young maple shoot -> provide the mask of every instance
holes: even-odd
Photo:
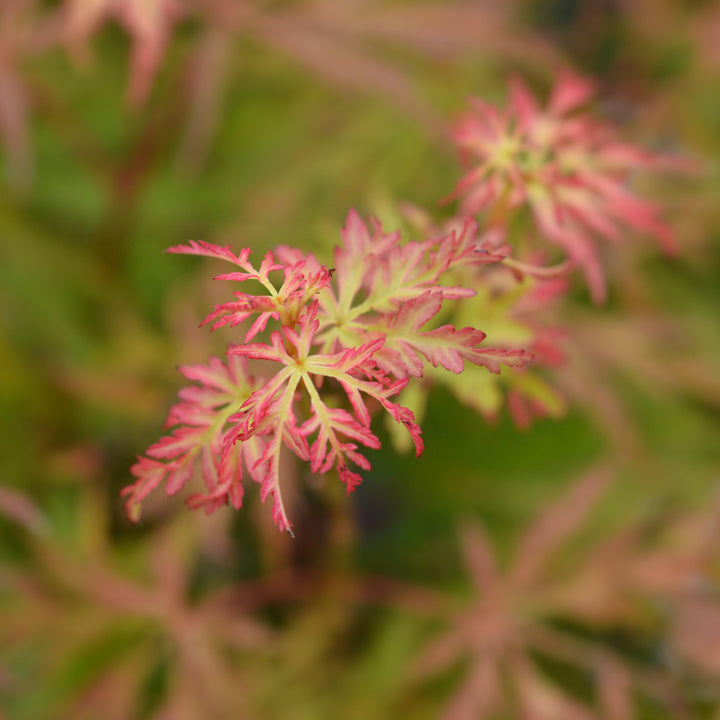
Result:
[[[391,400],[414,378],[422,377],[426,365],[461,374],[467,362],[498,374],[501,365],[524,367],[533,356],[523,349],[498,349],[481,346],[486,334],[475,328],[436,324],[446,300],[461,301],[477,294],[474,288],[442,283],[460,268],[499,262],[503,257],[492,253],[470,219],[460,230],[418,242],[402,243],[398,233],[385,233],[377,220],[367,226],[355,211],[350,210],[332,270],[295,248],[283,247],[266,254],[257,269],[250,261],[250,249],[236,253],[202,241],[170,248],[169,252],[209,256],[230,262],[241,269],[215,278],[235,282],[256,281],[263,289],[262,295],[235,290],[233,300],[217,305],[204,322],[214,329],[250,323],[241,343],[229,346],[227,362],[213,358],[208,365],[180,368],[184,375],[198,384],[180,391],[181,402],[171,409],[166,424],[173,432],[151,446],[131,469],[137,480],[122,491],[130,519],[139,520],[141,503],[163,480],[168,496],[184,488],[198,465],[207,491],[189,496],[186,503],[209,513],[228,502],[237,509],[242,506],[244,472],[261,485],[261,498],[273,497],[272,517],[279,529],[291,531],[292,526],[282,498],[280,452],[285,445],[316,474],[335,470],[350,493],[362,479],[352,466],[368,471],[371,465],[359,448],[379,449],[380,441],[371,429],[372,412],[380,408],[408,431],[418,457],[423,451],[422,433],[411,410]],[[277,373],[266,378],[250,376],[250,363],[255,359],[278,364]],[[270,276],[279,272],[284,276],[279,286]],[[250,342],[268,334],[264,341]]]
[[[186,486],[198,465],[207,491],[189,496],[187,505],[210,512],[225,504],[242,505],[244,472],[261,485],[261,498],[273,497],[273,519],[282,531],[292,528],[281,492],[280,451],[285,445],[316,474],[335,470],[349,493],[362,481],[354,467],[367,471],[371,466],[361,449],[381,446],[370,425],[373,412],[380,410],[406,430],[418,456],[424,449],[415,412],[397,401],[399,392],[422,412],[422,395],[431,382],[444,382],[457,397],[491,418],[502,404],[501,383],[507,387],[507,406],[520,425],[527,425],[533,415],[557,415],[563,405],[556,392],[537,374],[521,372],[536,353],[539,366],[553,367],[562,362],[558,330],[540,320],[539,311],[566,291],[563,275],[574,265],[582,269],[596,301],[604,298],[605,279],[593,239],[620,240],[622,227],[653,234],[668,251],[675,249],[672,233],[661,221],[656,206],[633,195],[626,185],[633,167],[682,167],[678,161],[651,155],[619,140],[614,129],[579,109],[593,94],[593,84],[568,72],[559,78],[544,110],[521,81],[511,84],[510,105],[502,111],[479,100],[457,122],[452,135],[470,169],[450,197],[460,198],[459,214],[441,231],[426,234],[426,240],[403,242],[398,232],[386,233],[376,219],[365,224],[354,210],[349,213],[331,269],[300,249],[281,245],[265,255],[256,269],[246,248],[236,255],[229,249],[196,240],[169,250],[228,261],[237,268],[216,279],[260,285],[259,295],[238,290],[204,319],[211,329],[245,327],[241,343],[230,346],[226,363],[213,357],[209,365],[180,368],[197,385],[180,391],[181,402],[172,407],[166,424],[173,432],[150,447],[131,469],[137,481],[123,490],[130,518],[138,520],[142,500],[163,481],[170,496]],[[530,232],[563,248],[569,260],[551,269],[537,264],[544,259],[537,249],[511,258],[508,243],[517,244],[522,232],[505,237],[515,214],[524,208],[530,210]],[[279,369],[271,377],[249,375],[254,360]],[[475,326],[492,327],[499,348],[484,347],[485,333]],[[488,231],[478,236],[474,214],[481,214]],[[421,392],[407,386],[423,377]]]

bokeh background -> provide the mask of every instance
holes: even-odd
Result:
[[[0,583],[0,717],[5,719],[390,718],[401,712],[412,718],[714,718],[720,669],[717,543],[708,519],[717,508],[720,473],[720,4],[711,0],[464,1],[271,0],[3,0],[0,4]],[[459,178],[460,166],[444,128],[471,95],[504,103],[509,76],[520,75],[543,97],[566,66],[597,79],[596,113],[620,125],[625,138],[650,150],[683,154],[696,164],[692,173],[638,177],[637,188],[660,206],[680,240],[681,254],[669,260],[644,238],[607,250],[609,301],[596,307],[579,279],[558,316],[567,335],[568,363],[551,380],[565,401],[555,414],[520,430],[504,409],[494,420],[479,417],[440,388],[432,392],[423,426],[427,451],[420,459],[396,452],[387,435],[363,484],[347,502],[321,486],[297,487],[295,540],[278,533],[253,487],[241,512],[224,509],[209,518],[157,493],[139,527],[125,520],[119,495],[136,455],[156,439],[182,380],[174,368],[222,353],[233,334],[197,328],[218,294],[208,262],[165,255],[163,249],[195,238],[261,252],[281,242],[328,256],[350,207],[398,226],[403,202],[443,215],[439,203]],[[545,648],[530,655],[545,684],[523,678],[528,695],[487,714],[467,696],[482,693],[482,672],[466,680],[468,660],[417,663],[473,588],[466,565],[477,569],[490,543],[502,568],[534,544],[517,540],[547,506],[600,466],[612,466],[610,488],[585,502],[571,497],[556,515],[583,527],[552,554],[561,577],[590,579],[571,597],[597,608],[572,621],[567,605],[538,602],[549,627],[573,637],[580,647],[557,662]],[[598,586],[630,557],[648,557],[643,583],[618,590],[632,611]],[[553,576],[540,583],[544,591],[565,586]],[[617,550],[592,554],[599,542]]]

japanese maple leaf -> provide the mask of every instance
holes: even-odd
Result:
[[[630,658],[609,644],[571,628],[598,627],[599,623],[636,627],[638,606],[646,613],[651,603],[669,609],[669,639],[674,650],[685,653],[704,671],[717,668],[712,642],[698,641],[696,623],[705,618],[710,634],[720,615],[717,599],[693,591],[701,578],[710,579],[711,560],[719,529],[717,505],[662,528],[664,542],[647,549],[647,529],[623,528],[600,541],[563,573],[563,565],[551,562],[571,536],[583,525],[611,478],[605,469],[591,472],[535,519],[519,538],[513,559],[501,570],[487,536],[478,524],[467,525],[462,536],[465,561],[473,586],[472,596],[459,608],[455,602],[448,606],[449,628],[433,640],[417,662],[416,671],[423,677],[466,660],[465,675],[449,699],[442,717],[454,720],[481,720],[505,714],[549,720],[633,719],[635,695],[642,695],[668,706],[674,717],[687,719],[674,678],[652,659]],[[581,701],[555,676],[544,673],[538,657],[583,669],[594,681],[594,693]]]
[[[312,257],[306,258],[298,253],[290,263],[277,263],[272,252],[266,253],[259,267],[255,268],[249,260],[252,250],[245,248],[237,256],[227,247],[221,247],[201,241],[191,241],[190,243],[169,248],[170,253],[201,255],[225,260],[239,266],[241,270],[218,275],[215,279],[241,282],[254,281],[260,284],[267,294],[262,295],[240,292],[233,293],[237,300],[217,305],[211,314],[206,317],[202,324],[212,323],[212,330],[224,326],[233,327],[258,314],[245,336],[246,342],[265,329],[269,320],[273,319],[283,325],[292,326],[314,296],[329,285],[332,275],[326,267],[320,265]],[[283,270],[285,280],[278,289],[270,277],[271,272]]]
[[[122,490],[122,495],[127,496],[126,507],[129,518],[135,521],[139,520],[141,502],[163,481],[168,495],[175,495],[190,481],[198,465],[206,486],[207,493],[191,495],[186,502],[192,508],[203,507],[208,513],[229,502],[237,509],[241,508],[243,496],[243,464],[247,467],[252,477],[257,480],[261,479],[254,470],[257,459],[263,452],[263,441],[259,438],[250,438],[247,442],[227,448],[227,436],[235,429],[227,424],[229,419],[249,397],[253,388],[253,381],[247,373],[247,362],[240,358],[231,356],[226,363],[212,357],[208,365],[181,366],[180,373],[197,384],[182,389],[179,393],[181,401],[170,409],[165,427],[174,428],[171,434],[162,438],[147,449],[147,457],[140,457],[131,470],[137,481]]]
[[[615,129],[579,109],[595,94],[592,83],[567,71],[559,77],[545,109],[541,108],[525,84],[519,80],[512,82],[509,105],[501,110],[479,100],[472,100],[472,109],[460,117],[453,129],[453,137],[470,169],[457,185],[451,197],[460,197],[462,214],[472,214],[485,211],[497,222],[506,223],[514,212],[523,207],[529,207],[540,235],[563,248],[571,259],[582,268],[595,300],[603,300],[605,292],[604,275],[595,244],[596,237],[615,242],[622,240],[624,228],[654,236],[666,252],[675,252],[676,244],[672,232],[660,218],[657,206],[633,194],[627,185],[630,175],[638,168],[655,168],[671,165],[666,158],[657,157],[621,141]]]
[[[460,267],[499,262],[503,257],[490,252],[483,238],[477,236],[477,224],[470,219],[458,230],[454,229],[438,237],[402,243],[397,233],[386,234],[376,220],[371,221],[371,232],[355,211],[351,209],[342,232],[342,243],[335,249],[334,287],[319,293],[321,338],[325,352],[365,342],[366,335],[378,329],[384,332],[384,328],[373,324],[381,319],[394,317],[402,305],[418,298],[431,289],[441,301],[473,297],[476,291],[470,287],[445,283],[452,280],[452,272]]]
[[[536,371],[543,368],[556,370],[566,361],[562,344],[565,332],[554,323],[553,308],[567,291],[569,285],[565,274],[570,267],[568,262],[547,268],[545,255],[537,251],[525,255],[524,262],[511,257],[509,247],[505,243],[506,232],[495,227],[477,238],[479,252],[495,260],[484,263],[455,265],[450,272],[449,283],[474,289],[475,295],[443,308],[433,317],[437,304],[428,303],[428,312],[419,314],[412,301],[400,304],[398,316],[388,315],[368,324],[368,329],[381,330],[387,334],[386,345],[377,357],[379,362],[388,364],[387,370],[394,373],[422,374],[424,388],[436,384],[443,385],[460,401],[490,420],[496,419],[501,410],[506,406],[518,426],[525,429],[535,417],[563,415],[565,404],[548,374]],[[445,371],[452,368],[423,362],[430,357],[414,351],[408,339],[418,335],[436,328],[442,322],[456,328],[481,328],[488,336],[485,341],[495,349],[477,345],[475,349],[484,351],[479,359],[493,360],[486,366],[464,362],[461,375]],[[440,237],[452,230],[461,231],[467,221],[455,216],[437,226],[428,212],[411,205],[405,205],[403,214],[415,229],[424,235]],[[411,385],[403,391],[402,402],[412,408],[421,419],[425,403]],[[403,447],[405,438],[393,432],[395,446]],[[408,321],[400,324],[398,338],[396,329],[401,315]],[[396,355],[396,343],[401,343],[403,352]],[[532,367],[520,360],[532,358]],[[433,321],[423,328],[421,320]]]
[[[59,665],[74,672],[80,669],[84,679],[72,691],[54,699],[49,714],[60,717],[100,717],[118,720],[133,717],[137,703],[142,703],[150,669],[158,662],[167,662],[167,678],[155,701],[165,718],[253,716],[237,655],[256,659],[275,644],[276,634],[248,610],[264,602],[255,582],[198,590],[196,572],[202,549],[187,524],[164,525],[144,538],[144,576],[140,579],[126,569],[126,552],[111,553],[107,530],[98,519],[101,507],[90,503],[75,521],[72,553],[61,549],[52,533],[33,546],[36,562],[33,572],[18,569],[10,578],[17,591],[12,605],[4,602],[0,630],[5,650],[39,646],[50,671],[37,676],[48,682]],[[132,634],[122,653],[90,667],[84,658],[101,642],[111,642],[128,621],[147,629]],[[14,627],[9,644],[5,629],[11,622]]]
[[[477,236],[477,224],[468,218],[460,231],[453,230],[437,238],[401,243],[398,234],[384,234],[377,220],[373,222],[374,232],[372,237],[356,212],[350,211],[342,235],[343,243],[335,250],[335,269],[337,273],[338,305],[341,311],[357,316],[371,309],[376,312],[394,311],[397,301],[403,302],[419,295],[431,288],[442,294],[443,298],[455,299],[473,296],[473,288],[442,285],[441,280],[449,276],[449,271],[461,265],[497,262],[502,258],[488,253]],[[366,296],[356,303],[356,297],[361,292]]]
[[[417,670],[422,674],[436,672],[463,657],[471,659],[465,679],[451,696],[443,717],[454,720],[479,720],[492,717],[502,708],[515,707],[516,712],[543,720],[588,720],[594,716],[585,708],[547,680],[538,670],[531,656],[534,626],[545,614],[556,609],[543,602],[543,573],[550,557],[562,541],[581,524],[609,478],[606,473],[593,473],[535,521],[520,540],[516,558],[504,574],[499,570],[490,545],[481,528],[476,525],[468,526],[462,536],[465,560],[473,582],[475,595],[465,608],[455,612],[450,629],[434,641],[418,661]],[[512,687],[505,687],[502,677],[507,677]]]
[[[457,329],[450,324],[426,331],[420,329],[440,311],[443,297],[441,292],[429,290],[421,295],[399,306],[395,314],[387,316],[376,327],[382,330],[386,337],[385,345],[377,355],[378,362],[386,370],[397,376],[422,376],[424,364],[420,355],[424,356],[434,367],[440,366],[456,374],[463,372],[465,360],[484,367],[497,374],[501,364],[522,367],[532,358],[531,354],[523,350],[502,350],[478,347],[486,337],[482,331],[469,327]]]
[[[319,327],[317,300],[298,319],[297,329],[284,326],[271,334],[270,344],[256,343],[232,346],[228,354],[277,362],[284,366],[263,386],[254,391],[230,421],[238,424],[232,439],[244,442],[251,438],[269,436],[264,452],[254,466],[263,476],[262,497],[273,496],[273,518],[280,529],[289,530],[291,526],[284,507],[280,488],[279,453],[283,440],[301,459],[310,461],[313,472],[326,472],[334,466],[349,492],[361,482],[360,476],[348,468],[348,460],[365,470],[371,468],[367,459],[357,451],[358,444],[377,449],[381,443],[369,428],[370,416],[365,397],[374,399],[398,422],[402,423],[412,435],[418,456],[423,450],[421,432],[409,410],[388,400],[407,384],[407,380],[390,381],[373,360],[373,354],[383,346],[384,338],[378,337],[363,345],[331,354],[313,353],[313,343]],[[315,383],[321,379],[334,379],[345,393],[353,412],[327,406]],[[297,425],[294,407],[301,393],[309,402],[309,418],[301,425]],[[308,446],[307,438],[314,434],[316,439]]]

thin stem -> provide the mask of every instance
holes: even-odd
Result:
[[[328,568],[332,574],[342,573],[351,567],[353,552],[357,539],[357,531],[352,504],[346,496],[346,492],[337,472],[329,474],[327,489],[325,496],[328,510],[328,547],[326,556]]]

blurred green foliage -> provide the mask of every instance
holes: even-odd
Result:
[[[247,652],[241,630],[216,657],[244,700],[215,714],[195,715],[184,673],[191,674],[182,641],[161,619],[113,607],[88,588],[111,574],[142,586],[152,575],[154,536],[169,526],[188,538],[186,595],[194,597],[292,569],[321,566],[332,533],[331,504],[315,485],[303,490],[296,540],[273,535],[254,487],[241,513],[225,509],[214,518],[194,517],[173,500],[138,529],[124,520],[118,496],[134,457],[155,439],[181,380],[173,368],[222,352],[231,332],[212,337],[196,326],[216,297],[205,263],[162,254],[165,248],[194,238],[262,251],[283,242],[328,257],[349,207],[380,216],[401,201],[434,210],[458,178],[458,163],[442,133],[378,93],[333,86],[248,36],[236,40],[227,55],[223,94],[212,114],[206,151],[188,159],[193,103],[182,75],[200,36],[192,24],[177,31],[147,103],[132,111],[123,102],[129,42],[114,25],[93,38],[93,61],[79,69],[60,48],[28,58],[21,69],[33,96],[30,136],[34,181],[23,189],[6,182],[0,207],[0,484],[31,499],[44,520],[36,533],[0,513],[0,717],[9,719],[239,717],[277,719],[436,717],[455,680],[443,676],[419,688],[404,684],[409,666],[433,626],[412,612],[346,602],[329,577],[294,599],[292,589],[250,607],[278,636],[264,649]],[[617,256],[609,305],[591,308],[583,289],[577,289],[568,327],[595,318],[622,325],[631,314],[673,318],[673,326],[654,345],[617,347],[616,363],[590,370],[601,394],[611,394],[637,438],[636,451],[624,459],[620,480],[598,508],[590,535],[619,526],[630,518],[710,502],[720,470],[719,194],[720,188],[720,63],[709,62],[693,32],[712,3],[660,3],[665,14],[677,13],[677,35],[641,26],[623,3],[511,2],[513,21],[556,48],[558,63],[474,51],[440,61],[397,52],[399,66],[441,120],[449,119],[472,93],[492,101],[504,97],[508,73],[521,73],[545,90],[562,62],[599,77],[607,113],[620,117],[630,138],[652,147],[671,147],[701,162],[702,173],[677,181],[656,181],[650,189],[677,230],[684,250],[675,261],[657,259],[649,243],[634,257]],[[505,558],[522,527],[584,468],[619,454],[602,416],[572,397],[566,416],[519,431],[505,413],[490,424],[440,390],[432,393],[423,427],[427,452],[419,459],[396,453],[386,434],[364,483],[348,501],[357,539],[348,562],[358,576],[383,576],[436,588],[465,588],[455,527],[466,518],[479,518]],[[710,717],[711,702],[698,691],[696,718]],[[665,718],[664,711],[647,707],[637,717]],[[641,372],[650,351],[652,372]],[[103,716],[103,702],[118,705]]]

